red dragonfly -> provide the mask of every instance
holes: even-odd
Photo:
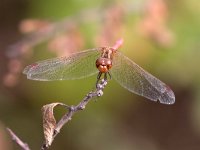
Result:
[[[64,80],[68,80],[79,79],[87,77],[98,73],[97,79],[97,83],[103,73],[105,79],[108,74],[114,78],[121,86],[132,92],[145,97],[149,99],[154,101],[158,101],[164,104],[173,104],[175,101],[175,96],[172,90],[164,83],[143,69],[127,57],[117,50],[121,44],[119,44],[112,47],[103,47],[91,49],[75,53],[68,57],[64,57],[49,59],[42,61],[40,61],[28,66],[24,69],[23,73],[26,74],[28,79],[43,81]]]

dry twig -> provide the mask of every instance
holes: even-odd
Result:
[[[7,130],[12,138],[13,142],[14,140],[16,144],[17,143],[22,149],[23,150],[30,150],[29,146],[27,146],[29,145],[25,143],[20,139],[19,139],[15,133],[9,128],[7,128]]]
[[[45,105],[44,105],[42,109],[43,113],[43,121],[44,135],[45,141],[41,148],[41,150],[48,150],[51,145],[53,141],[60,131],[63,126],[69,121],[71,120],[73,115],[77,112],[81,110],[84,110],[86,106],[91,99],[95,97],[99,97],[103,95],[103,90],[107,84],[107,80],[106,79],[102,79],[97,85],[96,89],[92,91],[89,92],[78,105],[74,106],[69,106],[62,103],[53,103]],[[18,137],[10,128],[7,128],[8,131],[13,141],[19,145],[22,149],[23,150],[31,150],[28,145],[28,144],[25,143],[20,139]],[[54,117],[53,110],[55,106],[57,106],[58,105],[65,106],[68,110],[57,123]]]

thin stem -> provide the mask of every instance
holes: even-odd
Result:
[[[9,128],[7,128],[7,130],[12,138],[12,140],[18,144],[23,150],[30,150],[30,149],[27,143],[25,143],[20,139],[19,139],[15,133]]]

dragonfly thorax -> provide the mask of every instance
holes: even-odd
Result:
[[[101,58],[103,57],[99,58],[96,60],[96,66],[98,70],[102,73],[105,73],[109,71],[112,66],[112,60],[108,58]]]

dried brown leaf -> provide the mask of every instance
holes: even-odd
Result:
[[[65,104],[61,103],[52,103],[50,104],[45,105],[42,107],[43,119],[43,129],[45,141],[44,145],[47,147],[51,145],[52,142],[54,137],[53,138],[54,134],[54,130],[56,125],[56,120],[54,116],[54,112],[53,111],[55,106],[59,105],[63,106],[67,106]]]

